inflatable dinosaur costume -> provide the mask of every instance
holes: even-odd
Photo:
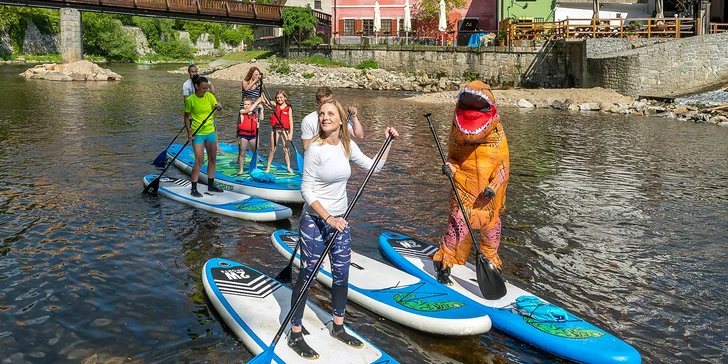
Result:
[[[489,86],[480,81],[474,81],[467,84],[459,93],[452,124],[448,155],[448,162],[454,166],[453,177],[473,229],[481,229],[480,249],[484,254],[496,267],[500,267],[502,263],[497,253],[501,235],[501,223],[500,216],[504,208],[507,183],[509,175],[509,152],[506,138],[495,103],[495,99]],[[449,206],[449,216],[447,230],[440,243],[440,249],[433,258],[439,281],[446,284],[452,284],[449,278],[450,268],[455,264],[463,265],[467,261],[472,243],[463,215],[458,205],[455,195],[451,191]]]

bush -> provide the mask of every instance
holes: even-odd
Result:
[[[170,39],[172,40],[163,41],[158,44],[157,48],[157,52],[159,55],[168,57],[174,59],[189,59],[193,58],[194,54],[194,50],[190,41],[186,39]]]
[[[309,79],[314,77],[315,75],[312,73],[303,73],[303,75],[302,75],[304,79]]]
[[[83,19],[82,23],[83,27],[83,45],[86,53],[105,57],[108,61],[129,61],[133,60],[137,57],[136,50],[136,40],[133,35],[123,30],[121,21],[110,15],[100,13],[84,12],[82,15]]]
[[[373,59],[368,59],[359,64],[360,65],[355,66],[355,68],[360,69],[378,69],[378,63]]]
[[[290,74],[290,67],[287,60],[285,59],[280,58],[276,57],[271,57],[271,61],[270,68],[271,71],[286,75]]]
[[[468,70],[463,73],[463,77],[466,81],[471,82],[469,81],[479,80],[480,78],[478,73],[471,69],[469,70]]]
[[[307,39],[302,42],[302,45],[309,46],[313,46],[318,45],[323,43],[323,38],[318,36],[314,36]]]

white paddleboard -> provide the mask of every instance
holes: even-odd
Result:
[[[203,184],[198,184],[198,190],[203,196],[197,197],[191,196],[191,180],[163,176],[160,180],[158,194],[191,206],[215,213],[242,219],[257,221],[273,221],[286,219],[292,215],[292,210],[288,207],[256,197],[228,191],[221,193],[212,193],[207,191],[207,186]],[[144,177],[144,183],[145,187],[159,176],[151,174]]]
[[[269,277],[251,268],[236,262],[218,258],[213,258],[205,263],[203,270],[203,284],[206,293],[215,308],[227,325],[254,355],[262,353],[270,344],[290,309],[292,290]],[[330,331],[333,324],[333,317],[313,303],[306,302],[307,306],[302,319],[304,328],[310,333],[305,336],[306,343],[321,356],[315,360],[302,358],[287,346],[287,335],[290,331],[290,323],[274,349],[274,363],[359,363],[394,364],[395,360],[347,327],[347,332],[356,337],[364,344],[364,348],[354,348],[330,336]]]

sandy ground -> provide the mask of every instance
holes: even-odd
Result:
[[[569,88],[567,89],[521,89],[493,90],[498,105],[505,106],[515,106],[519,100],[524,99],[538,107],[550,107],[551,103],[556,100],[563,101],[568,99],[572,100],[574,104],[591,103],[599,103],[604,102],[616,104],[621,103],[632,103],[634,99],[622,95],[614,91],[601,88],[591,88],[587,89],[581,88]],[[456,100],[457,91],[422,94],[408,98],[408,100],[425,103],[452,104]]]

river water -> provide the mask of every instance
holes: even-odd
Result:
[[[253,223],[196,210],[167,199],[142,196],[141,178],[156,169],[149,164],[181,128],[183,75],[166,73],[175,66],[111,65],[125,80],[115,83],[58,83],[17,77],[25,66],[0,66],[0,76],[5,94],[0,110],[0,363],[100,362],[240,362],[252,357],[205,299],[199,274],[205,261],[215,256],[237,260],[274,275],[287,263],[271,247],[268,235],[278,228],[298,228],[299,206],[290,220],[274,223]],[[727,309],[728,145],[728,128],[662,118],[639,118],[609,114],[506,109],[500,111],[510,143],[511,173],[501,252],[506,276],[516,284],[575,313],[638,348],[646,362],[726,362],[728,349]],[[343,89],[335,91],[341,101],[359,106],[367,136],[360,144],[368,155],[376,154],[386,125],[396,125],[401,132],[383,173],[372,178],[351,219],[355,250],[381,260],[375,240],[383,229],[399,230],[434,242],[445,225],[448,182],[439,172],[439,157],[422,113],[432,112],[441,140],[447,137],[452,109],[401,101],[404,94]],[[346,312],[349,325],[403,363],[543,363],[559,359],[495,330],[480,336],[454,338],[428,335],[379,317],[353,303]],[[239,101],[239,82],[216,81],[220,103],[234,108],[217,121],[223,140],[233,140],[235,106]],[[313,109],[313,89],[283,87],[292,98],[296,121]],[[313,291],[314,301],[327,308],[328,291],[318,288]],[[349,185],[352,194],[365,174],[358,170]],[[182,175],[171,167],[169,175]]]

